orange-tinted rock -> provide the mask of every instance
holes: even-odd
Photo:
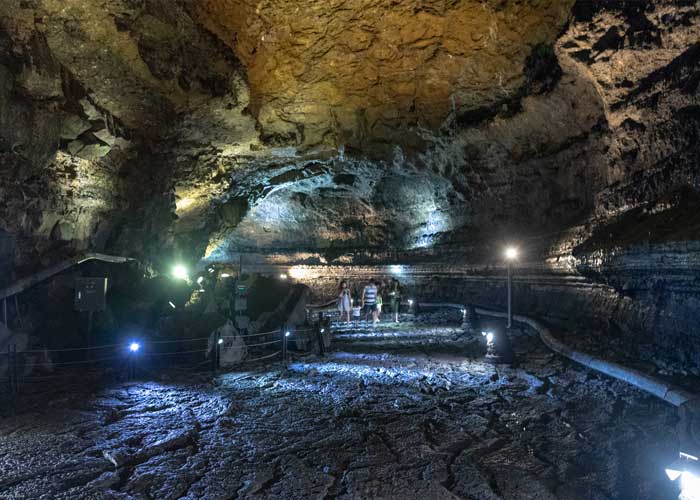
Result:
[[[498,2],[426,0],[375,1],[361,0],[319,2],[314,0],[261,2],[249,0],[205,0],[199,3],[198,13],[200,20],[234,50],[246,67],[251,88],[251,110],[259,120],[265,137],[289,139],[308,148],[328,140],[358,146],[370,141],[394,140],[408,145],[418,140],[412,129],[416,125],[437,128],[453,109],[459,112],[491,105],[517,93],[523,82],[523,64],[535,45],[552,44],[567,19],[573,1]]]

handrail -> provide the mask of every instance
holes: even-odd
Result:
[[[312,310],[329,309],[335,305],[336,305],[338,301],[337,297],[322,304],[307,304],[306,307],[307,310]]]
[[[549,328],[537,321],[527,317],[515,314],[512,319],[530,326],[537,331],[544,344],[553,351],[578,363],[634,386],[678,407],[690,400],[697,399],[697,395],[666,382],[658,380],[637,370],[584,353],[572,348],[553,336]],[[475,308],[478,314],[504,318],[508,315],[503,312],[493,311],[481,308]]]
[[[464,304],[450,303],[418,303],[419,308],[439,308],[437,307],[450,308],[462,309],[465,307]]]
[[[654,378],[638,370],[609,361],[604,360],[577,350],[567,345],[555,337],[545,325],[535,320],[521,315],[513,314],[514,320],[528,325],[537,331],[543,343],[552,351],[587,367],[632,385],[678,407],[690,400],[698,399],[697,395],[668,383]],[[508,313],[476,307],[477,314],[501,318],[506,318]],[[448,303],[419,303],[420,307],[439,307],[464,308],[462,304]]]
[[[88,253],[81,256],[77,256],[63,261],[48,268],[21,279],[13,284],[0,290],[0,301],[17,294],[45,280],[70,268],[88,261],[95,260],[111,263],[125,263],[131,261],[136,261],[136,259],[127,257],[109,255],[98,253]]]

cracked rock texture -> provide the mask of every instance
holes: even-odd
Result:
[[[361,148],[378,141],[404,145],[417,138],[417,127],[438,127],[452,113],[465,113],[498,104],[528,85],[526,63],[539,46],[550,46],[567,19],[573,1],[482,2],[478,1],[406,0],[395,2],[359,0],[344,1],[302,2],[231,0],[206,0],[198,6],[198,15],[208,27],[233,49],[246,68],[252,91],[251,111],[258,119],[265,136],[270,139],[291,137],[306,147],[325,142]]]
[[[0,86],[3,164],[20,166],[2,182],[8,197],[17,197],[16,183],[46,182],[46,170],[73,170],[72,162],[87,162],[83,168],[104,191],[99,212],[69,189],[55,200],[37,199],[38,220],[27,226],[10,209],[3,225],[3,254],[16,254],[15,265],[45,253],[45,247],[26,252],[33,239],[44,239],[53,219],[68,219],[56,231],[66,252],[86,247],[125,251],[156,260],[163,251],[184,253],[194,260],[218,250],[219,258],[231,258],[231,247],[252,250],[328,250],[333,254],[371,249],[417,249],[443,243],[554,231],[585,220],[593,224],[697,184],[699,10],[695,2],[422,1],[258,2],[219,0],[184,2],[102,0],[88,5],[76,0],[6,0],[0,11]],[[106,219],[105,237],[91,240],[96,220]],[[90,216],[72,231],[66,228],[82,210]],[[122,183],[125,196],[114,196],[114,186]],[[144,242],[145,234],[156,232],[158,241]]]
[[[336,350],[325,358],[297,358],[286,372],[275,366],[225,374],[214,379],[189,373],[170,373],[158,382],[129,382],[100,388],[78,380],[57,386],[45,385],[20,397],[17,415],[0,420],[3,449],[0,484],[4,493],[19,498],[86,499],[196,498],[301,499],[556,499],[671,499],[677,494],[663,473],[664,458],[674,454],[674,409],[617,381],[605,379],[553,356],[527,332],[514,336],[514,347],[523,360],[522,366],[496,367],[461,356],[439,354],[459,346],[468,355],[472,341],[453,339],[460,331],[427,316],[419,324],[383,327],[363,338],[336,336]],[[431,346],[413,342],[420,337],[433,339]]]

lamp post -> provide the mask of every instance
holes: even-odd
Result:
[[[516,247],[507,247],[504,254],[507,266],[507,329],[511,329],[512,325],[512,263],[517,259],[518,251]]]

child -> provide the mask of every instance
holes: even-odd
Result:
[[[353,300],[352,315],[354,326],[357,329],[358,325],[360,319],[362,307],[361,308],[361,303],[356,296]]]

